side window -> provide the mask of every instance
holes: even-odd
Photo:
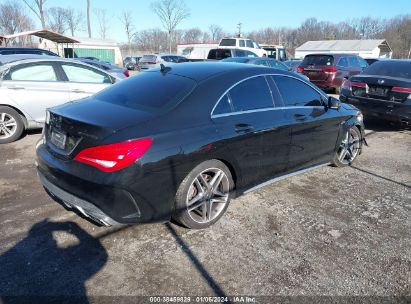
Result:
[[[239,46],[241,47],[245,47],[245,41],[243,40],[239,40]]]
[[[284,103],[286,107],[295,106],[322,106],[321,95],[316,91],[312,88],[301,81],[290,77],[278,76],[273,76],[273,78],[283,99]]]
[[[254,48],[254,46],[251,40],[246,40],[246,47],[250,48]]]
[[[256,54],[250,51],[245,51],[245,53],[244,57],[254,57],[252,58],[257,57],[258,57]]]
[[[245,57],[246,56],[246,52],[242,50],[237,50],[235,51],[236,53],[236,57]]]
[[[266,60],[260,59],[261,60],[256,60],[255,64],[260,65],[261,65],[265,66],[270,67],[270,63]]]
[[[266,108],[270,108],[274,106],[271,94],[267,82],[263,76],[255,77],[248,80],[242,82],[230,90],[230,95],[233,108],[235,113],[236,112]]]
[[[348,59],[350,67],[352,67],[356,68],[360,67],[359,63],[356,57],[352,56],[348,57]]]
[[[341,58],[340,58],[337,64],[337,66],[345,68],[349,67],[348,66],[347,58],[343,57]]]
[[[223,96],[214,110],[212,114],[215,115],[224,114],[232,112],[232,109],[229,97],[228,98],[228,94],[227,94]]]
[[[100,84],[107,83],[111,83],[111,80],[109,76],[93,69],[85,67],[75,65],[67,64],[62,64],[63,70],[67,76],[68,81],[72,82],[89,83],[95,83]]]
[[[53,66],[50,64],[46,64],[42,63],[40,64],[25,66],[12,70],[7,78],[11,80],[26,81],[48,81],[52,82],[57,81],[57,78]]]
[[[358,58],[360,65],[361,68],[364,69],[369,66],[368,64],[363,58],[359,57]]]

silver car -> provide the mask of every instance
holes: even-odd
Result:
[[[26,129],[42,128],[46,118],[46,109],[55,106],[71,101],[87,97],[96,93],[116,82],[119,78],[102,70],[78,61],[50,56],[26,55],[9,55],[0,57],[0,144],[12,142],[18,139]]]
[[[138,64],[138,68],[141,70],[145,70],[157,67],[160,67],[160,64],[166,64],[181,63],[188,62],[188,59],[182,56],[170,54],[152,54],[148,55],[144,55],[139,61]]]

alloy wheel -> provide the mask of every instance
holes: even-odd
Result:
[[[225,173],[221,169],[215,168],[210,168],[200,173],[193,181],[189,188],[186,200],[186,205],[188,213],[192,220],[199,223],[207,223],[213,221],[224,210],[229,198],[229,181]]]
[[[360,140],[361,142],[360,135],[356,131],[351,128],[346,134],[344,139],[341,143],[337,154],[338,156],[339,161],[345,165],[350,164],[354,161],[358,154],[360,149]]]
[[[7,113],[2,112],[4,113],[0,113],[0,139],[5,139],[9,138],[15,134],[17,129],[17,123],[14,117]]]

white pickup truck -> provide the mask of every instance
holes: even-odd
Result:
[[[261,48],[258,43],[250,39],[240,38],[234,37],[236,38],[222,38],[220,42],[218,48],[233,48],[242,49],[250,51],[254,53],[260,57],[266,57],[267,55],[267,51]]]

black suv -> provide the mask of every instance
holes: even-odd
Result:
[[[45,55],[53,56],[57,56],[58,58],[58,55],[50,51],[42,49],[34,48],[14,48],[6,47],[4,48],[0,48],[0,55],[6,55],[25,54]]]

